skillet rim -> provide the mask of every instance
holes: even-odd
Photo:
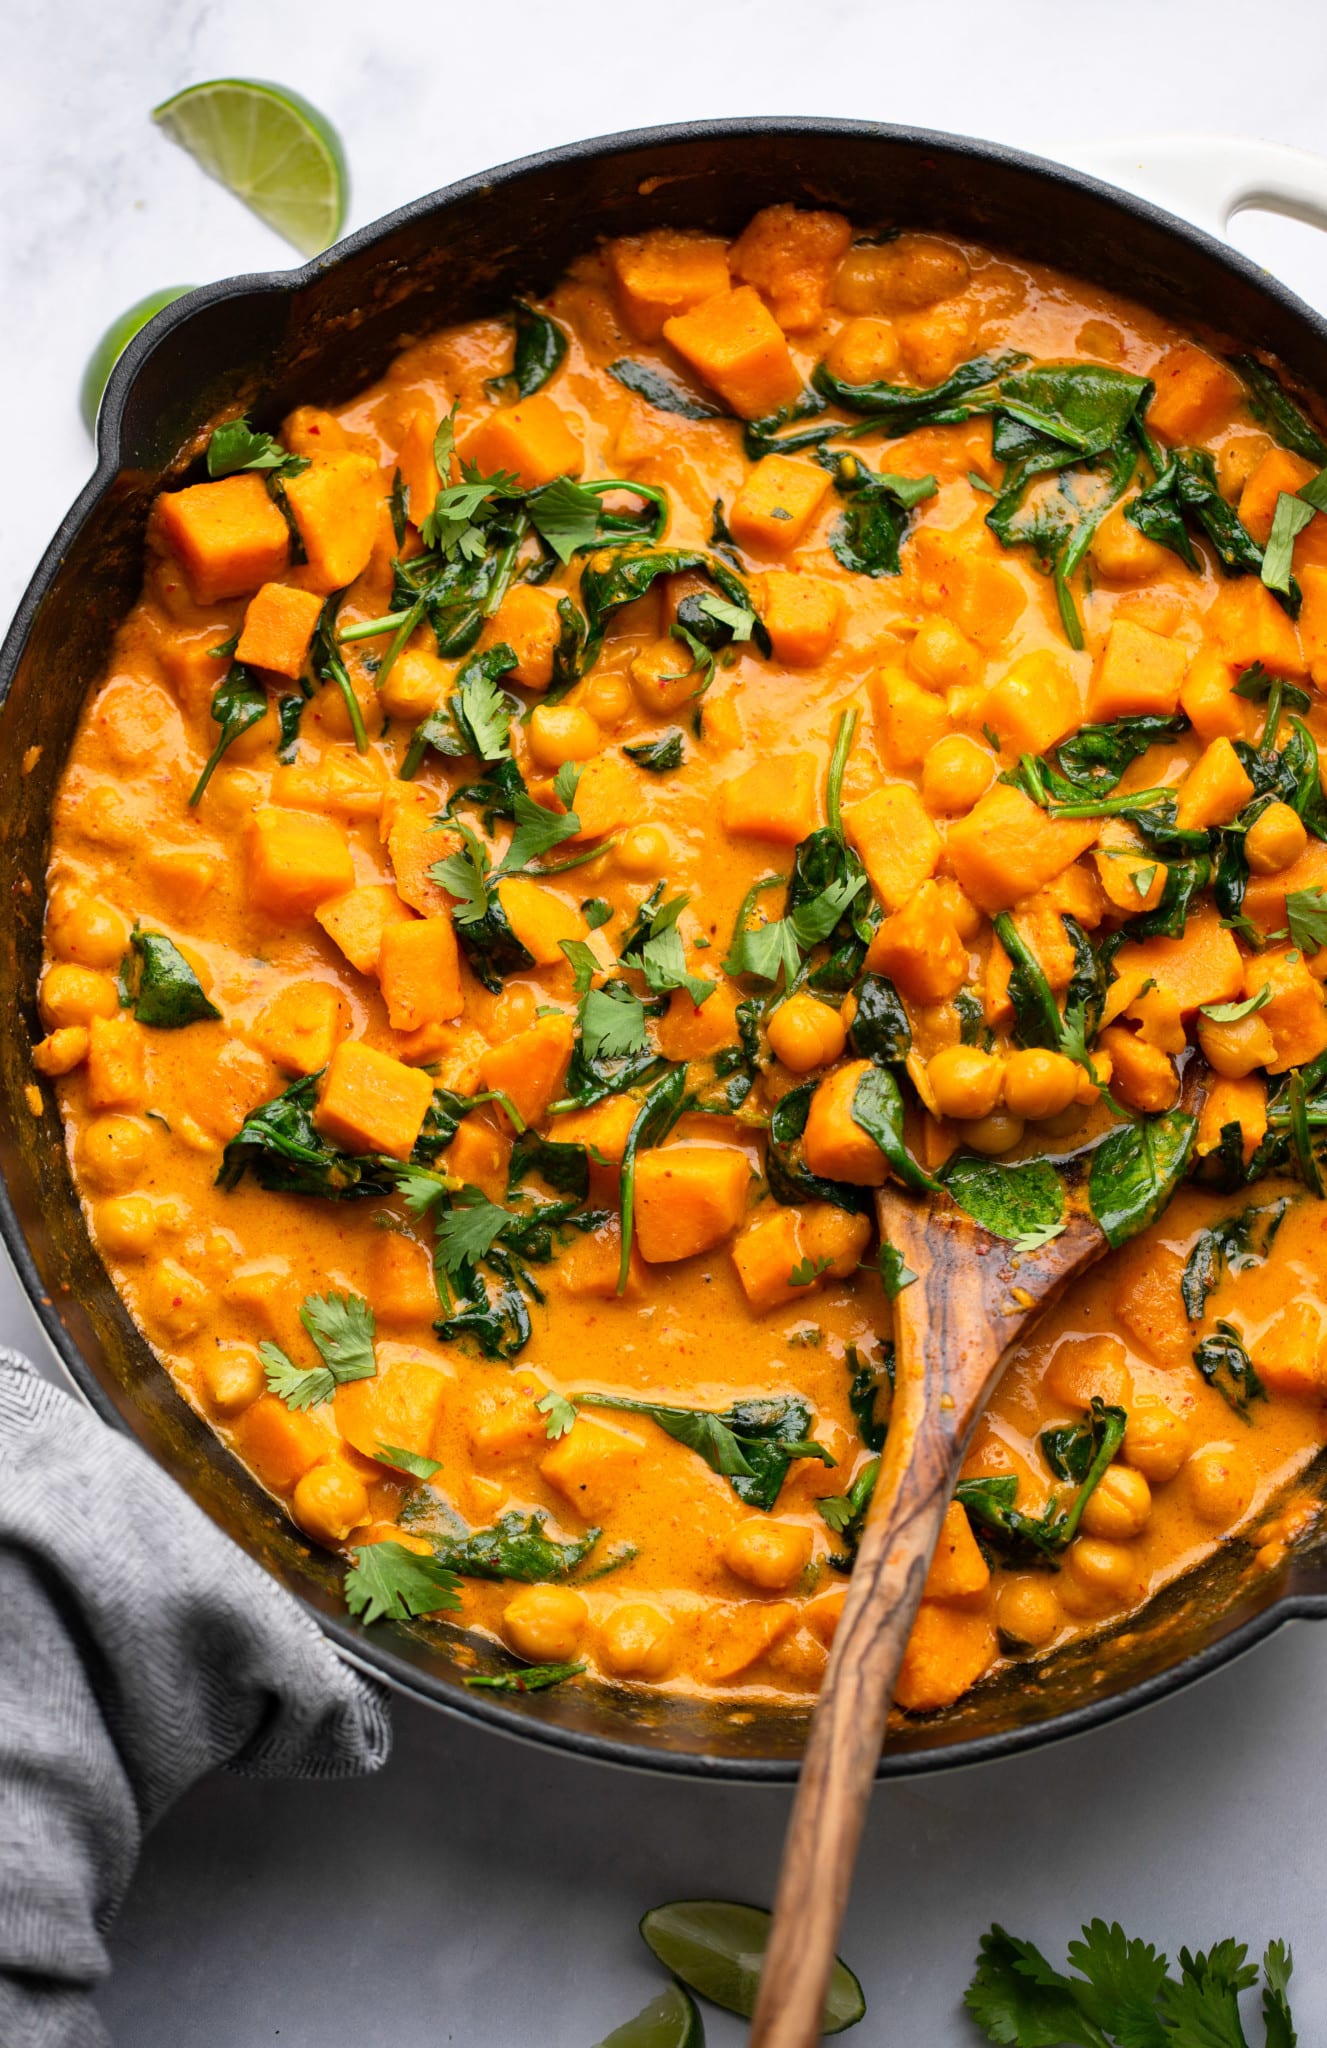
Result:
[[[1327,342],[1327,322],[1292,291],[1232,246],[1150,201],[1068,166],[1001,143],[904,125],[827,117],[748,115],[657,125],[577,139],[462,178],[387,213],[298,268],[241,273],[197,288],[159,313],[128,345],[112,369],[97,418],[97,466],[55,531],[19,601],[0,653],[0,711],[5,703],[38,613],[71,548],[121,474],[125,413],[143,367],[179,325],[209,307],[243,299],[295,298],[302,289],[346,262],[372,252],[408,226],[542,171],[689,142],[838,137],[854,146],[879,140],[978,167],[1000,165],[1031,175],[1051,190],[1094,199],[1168,234],[1232,273]],[[443,1687],[356,1625],[292,1594],[351,1665],[420,1703],[522,1741],[617,1767],[726,1782],[793,1783],[801,1770],[798,1759],[730,1757],[654,1748],[522,1716],[490,1696]],[[882,1752],[877,1780],[965,1768],[1079,1735],[1151,1705],[1217,1671],[1294,1619],[1327,1619],[1327,1592],[1291,1584],[1199,1649],[1124,1689],[1049,1718],[931,1748]],[[7,1183],[0,1177],[0,1232],[30,1306],[74,1386],[102,1420],[134,1436],[47,1295]]]

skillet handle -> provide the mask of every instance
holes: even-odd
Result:
[[[1056,159],[1143,197],[1223,237],[1234,214],[1249,209],[1284,215],[1327,231],[1327,156],[1253,138],[1206,135],[1160,135],[1071,143],[1053,150]]]

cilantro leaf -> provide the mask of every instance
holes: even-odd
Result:
[[[481,922],[489,910],[489,854],[470,826],[457,821],[456,828],[464,841],[462,849],[431,865],[428,876],[457,900],[453,912],[454,921],[463,925]]]
[[[434,1169],[408,1162],[403,1164],[393,1161],[396,1189],[413,1215],[421,1216],[427,1213],[445,1193],[454,1192],[457,1184],[454,1178]]]
[[[619,1058],[645,1051],[647,1042],[644,1007],[639,998],[618,982],[609,988],[587,990],[580,1007],[580,1024],[583,1054],[586,1059]]]
[[[374,1454],[376,1460],[397,1470],[404,1472],[421,1481],[428,1481],[441,1468],[440,1462],[425,1456],[400,1447],[379,1442]]]
[[[557,1441],[569,1433],[577,1418],[577,1411],[574,1404],[556,1391],[550,1391],[536,1403],[537,1410],[546,1417],[546,1433],[550,1441]]]
[[[1070,1981],[1053,1971],[1033,1944],[1016,1939],[995,1924],[981,1942],[976,1973],[963,1998],[969,2012],[991,2041],[1021,2048],[1109,2048],[1107,2037],[1080,2012]]]
[[[590,989],[594,976],[602,971],[600,960],[585,940],[559,940],[560,948],[573,970],[575,994],[579,997],[584,996]]]
[[[334,1374],[325,1366],[303,1368],[295,1364],[281,1348],[270,1340],[263,1340],[257,1349],[263,1363],[268,1390],[283,1402],[293,1412],[320,1405],[333,1397],[337,1384]]]
[[[218,479],[241,472],[258,472],[278,476],[296,476],[309,467],[309,458],[289,453],[270,434],[252,429],[246,417],[241,417],[214,430],[209,440],[207,451],[208,478]]]
[[[675,989],[685,988],[698,1008],[714,993],[715,982],[689,974],[681,935],[675,923],[654,933],[643,946],[639,957],[649,990],[655,994],[663,994]]]
[[[457,1575],[432,1556],[418,1554],[398,1542],[388,1541],[361,1547],[354,1552],[355,1561],[346,1574],[343,1590],[350,1613],[369,1624],[381,1618],[402,1620],[461,1607]]]
[[[906,1287],[915,1283],[919,1276],[907,1264],[899,1250],[886,1239],[882,1239],[878,1257],[878,1264],[882,1285],[887,1299],[893,1302]]]
[[[1285,1943],[1273,1940],[1268,1946],[1263,1959],[1264,1988],[1262,2001],[1266,2030],[1266,2048],[1296,2048],[1296,2035],[1287,1995],[1287,1986],[1293,1967],[1292,1953]]]
[[[473,736],[480,759],[486,762],[498,762],[509,754],[508,738],[511,715],[510,704],[488,668],[477,662],[466,663],[459,693],[460,715],[469,736]]]
[[[1292,943],[1305,953],[1317,952],[1327,943],[1327,890],[1320,888],[1309,888],[1290,892],[1286,896],[1287,921]]]
[[[497,874],[510,874],[519,872],[563,841],[578,834],[581,829],[580,819],[571,807],[564,813],[552,811],[522,791],[515,794],[513,802],[515,830]],[[560,770],[554,786],[564,801],[562,785],[565,770]]]
[[[803,1288],[811,1286],[824,1272],[828,1271],[833,1262],[829,1257],[822,1257],[813,1259],[808,1256],[796,1263],[790,1270],[788,1277],[788,1284],[793,1287]]]
[[[600,505],[598,495],[563,475],[530,496],[528,509],[532,524],[565,566],[579,549],[594,545],[599,529]]]
[[[1200,1014],[1219,1024],[1228,1024],[1237,1022],[1263,1008],[1271,999],[1272,992],[1270,982],[1245,1000],[1199,1005]]]
[[[711,591],[702,596],[699,601],[700,610],[718,623],[729,628],[733,641],[744,641],[751,638],[756,621],[754,612],[747,608],[736,604]]]
[[[299,1311],[300,1320],[338,1384],[374,1375],[377,1369],[374,1351],[375,1319],[371,1306],[362,1296],[332,1292],[324,1296],[312,1295],[306,1297]]]
[[[449,1278],[484,1257],[513,1218],[511,1212],[493,1203],[477,1189],[467,1186],[459,1190],[447,1211],[438,1215],[436,1223],[436,1260]]]

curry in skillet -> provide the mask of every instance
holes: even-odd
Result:
[[[1238,1530],[1270,1567],[1294,1530],[1284,1491],[1322,1443],[1327,1374],[1320,1131],[1327,1119],[1327,817],[1318,752],[1327,734],[1327,445],[1271,369],[1061,276],[920,233],[860,235],[839,215],[774,206],[733,241],[664,229],[587,255],[545,303],[426,337],[339,410],[299,407],[272,437],[233,420],[212,433],[203,480],[158,497],[143,592],[86,707],[53,814],[39,1075],[58,1091],[76,1183],[114,1281],[178,1388],[311,1538],[346,1554],[348,1600],[367,1619],[451,1614],[514,1652],[504,1685],[576,1684],[579,1674],[728,1697],[809,1695],[822,1673],[889,1416],[891,1301],[912,1277],[874,1227],[873,1192],[889,1175],[949,1191],[996,1234],[1028,1250],[1060,1229],[1073,1180],[1118,1246],[1022,1347],[971,1447],[898,1690],[905,1712],[946,1707],[990,1670],[1120,1616]],[[1181,1070],[1200,1057],[1213,1078],[1200,1116],[1180,1108]]]

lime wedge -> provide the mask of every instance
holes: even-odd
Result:
[[[142,298],[116,319],[105,331],[88,361],[80,388],[80,411],[89,432],[95,434],[96,419],[102,396],[114,365],[129,342],[156,314],[192,290],[194,286],[180,286],[159,291]]]
[[[317,255],[340,236],[348,204],[349,180],[341,141],[327,119],[299,95],[264,81],[225,78],[191,86],[154,109],[152,118],[170,138],[193,156],[206,173],[230,190],[305,256]]]
[[[703,2025],[694,2003],[680,1985],[672,1984],[633,2018],[620,2027],[598,2044],[598,2048],[705,2048]]]
[[[772,1916],[763,1909],[723,1901],[699,1900],[668,1903],[646,1914],[639,1925],[642,1936],[660,1962],[685,1985],[714,2004],[745,2017],[752,2015]],[[866,2009],[858,1979],[836,1958],[827,1995],[822,2032],[835,2035],[861,2021]]]

